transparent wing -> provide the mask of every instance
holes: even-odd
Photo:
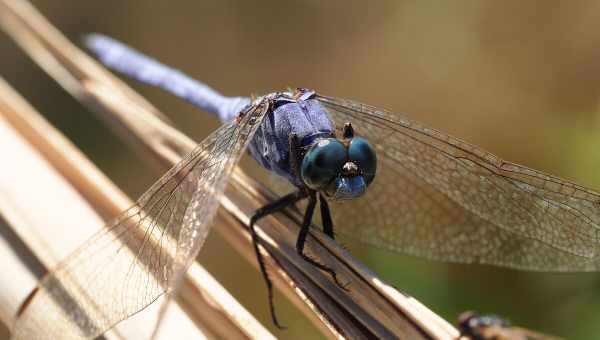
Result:
[[[178,288],[180,279],[199,251],[207,235],[221,195],[233,169],[268,108],[267,102],[254,105],[244,112],[237,121],[223,126],[199,144],[188,156],[171,169],[146,192],[137,202],[88,241],[54,270],[44,277],[30,303],[17,320],[14,333],[15,339],[70,339],[95,338],[116,324],[146,307],[166,292],[171,293]]]
[[[404,118],[399,115],[355,102],[322,96],[318,98],[328,110],[339,128],[347,121],[351,121],[357,135],[365,136],[376,147],[378,158],[378,173],[366,196],[354,201],[337,205],[333,208],[336,230],[374,245],[419,256],[443,261],[491,264],[530,270],[561,271],[594,271],[600,269],[598,260],[600,221],[600,195],[588,189],[552,176],[509,162],[467,143]]]

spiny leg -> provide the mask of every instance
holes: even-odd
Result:
[[[256,211],[250,220],[249,228],[251,233],[253,245],[262,275],[266,283],[268,291],[268,298],[271,317],[274,324],[280,329],[284,328],[278,322],[275,312],[273,300],[273,292],[272,283],[267,272],[263,257],[259,249],[259,244],[260,240],[254,226],[257,221],[261,218],[281,210],[286,207],[289,206],[306,197],[307,193],[303,191],[298,191],[287,195],[274,202],[267,204]]]
[[[296,248],[299,255],[306,261],[329,274],[337,285],[345,290],[345,286],[338,281],[337,276],[334,270],[323,264],[315,260],[308,256],[304,252],[304,247],[306,239],[308,234],[317,200],[315,191],[314,191],[309,194],[308,199],[309,200],[304,217],[300,232],[297,239]]]
[[[332,239],[335,239],[332,220],[328,204],[325,198],[322,194],[319,194],[320,207],[322,223],[323,225],[323,229],[324,233]]]

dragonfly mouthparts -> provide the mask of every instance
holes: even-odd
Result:
[[[359,172],[358,166],[353,162],[347,162],[343,165],[342,170],[342,175],[345,176],[354,176],[358,175],[358,170]]]

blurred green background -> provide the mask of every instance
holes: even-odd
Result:
[[[471,1],[446,2],[428,1],[321,1],[313,0],[248,2],[243,0],[170,2],[122,0],[101,1],[51,0],[32,2],[61,30],[77,43],[85,33],[98,32],[113,36],[180,69],[230,95],[260,94],[295,86],[312,87],[323,93],[357,100],[401,112],[428,125],[481,146],[507,159],[600,189],[600,1],[501,1],[493,2]],[[347,242],[350,251],[387,281],[415,297],[452,322],[465,309],[497,313],[520,325],[573,339],[600,338],[600,274],[558,274],[528,273],[491,267],[444,264],[425,261]],[[158,177],[99,121],[44,74],[4,35],[0,35],[0,73],[55,125],[74,141],[105,173],[135,198]],[[288,331],[280,332],[273,327],[268,316],[264,284],[260,276],[213,232],[200,256],[203,264],[256,316],[279,337],[291,340],[322,337],[280,294],[275,298],[279,314]],[[174,120],[181,129],[199,141],[218,125],[216,120],[162,91],[134,83],[131,84]]]

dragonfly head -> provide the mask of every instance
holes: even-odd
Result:
[[[368,141],[360,137],[355,137],[351,124],[347,123],[344,127],[343,139],[331,138],[323,138],[315,141],[306,153],[302,161],[300,170],[302,180],[309,188],[322,192],[327,196],[336,200],[345,200],[362,196],[375,177],[377,161],[375,151]]]

